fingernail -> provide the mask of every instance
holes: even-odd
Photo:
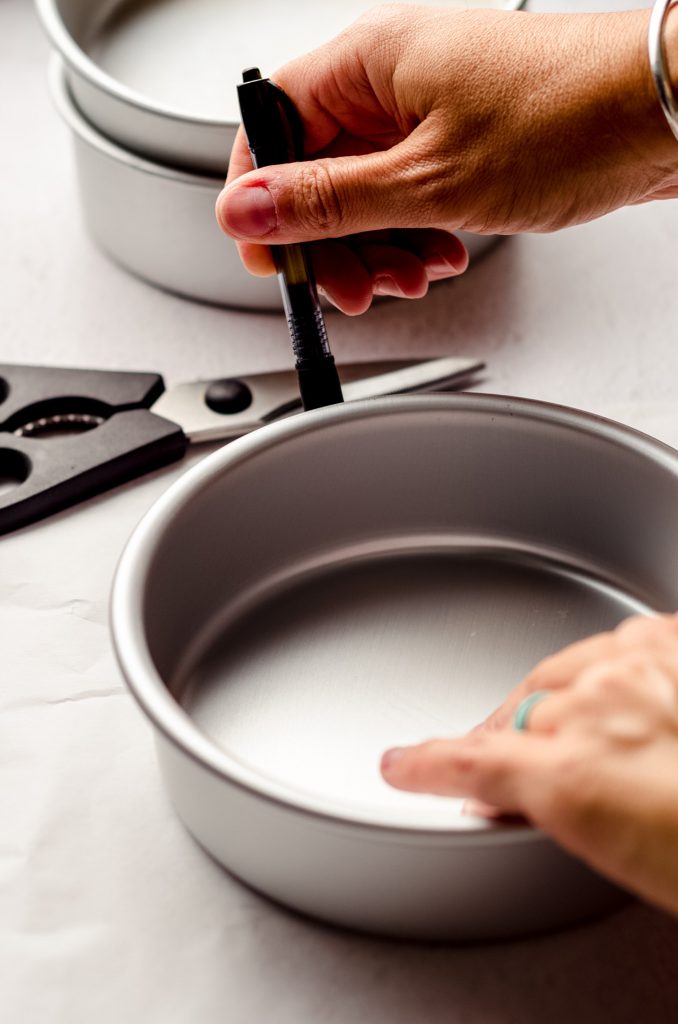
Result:
[[[426,258],[425,263],[425,269],[429,278],[456,276],[461,272],[462,267],[454,264],[438,253],[433,253]]]
[[[496,808],[491,807],[484,803],[472,798],[470,798],[464,801],[461,810],[461,814],[465,816],[476,817],[496,817],[499,813]]]
[[[277,227],[277,214],[273,197],[265,186],[253,186],[231,185],[221,193],[218,202],[219,218],[225,229],[240,237],[263,237]]]
[[[381,768],[382,772],[387,773],[401,760],[405,752],[405,748],[392,748],[385,752],[381,760]]]
[[[379,275],[374,278],[373,286],[374,294],[383,296],[406,297],[405,292],[401,289],[392,276],[388,275]]]
[[[326,289],[319,285],[317,287],[318,294],[335,308],[341,310],[341,308],[331,295]]]

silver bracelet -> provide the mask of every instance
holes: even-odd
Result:
[[[668,72],[664,32],[669,13],[671,8],[678,0],[656,0],[651,14],[648,39],[650,66],[663,112],[674,136],[678,141],[678,103],[675,99]]]

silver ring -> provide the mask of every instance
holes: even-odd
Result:
[[[678,141],[678,103],[675,99],[668,71],[664,32],[670,9],[677,0],[656,0],[650,19],[648,41],[650,66],[663,113],[674,136]]]

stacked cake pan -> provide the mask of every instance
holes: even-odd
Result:
[[[197,0],[36,0],[39,16],[55,49],[50,68],[50,85],[57,108],[72,131],[85,220],[91,236],[116,262],[153,284],[190,298],[240,308],[279,309],[280,301],[275,280],[251,278],[241,266],[235,245],[219,231],[214,216],[214,202],[222,187],[238,122],[236,87],[242,68],[256,63],[267,73],[335,34],[371,5],[368,0],[345,0],[321,5],[307,0],[282,5],[276,0]],[[449,6],[484,6],[518,9],[522,0],[467,1],[448,0]],[[474,257],[492,245],[494,239],[461,235]]]

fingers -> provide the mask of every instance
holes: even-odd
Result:
[[[375,295],[387,295],[408,298],[421,298],[428,292],[428,279],[423,263],[413,253],[390,245],[370,243],[360,246],[360,255],[370,275]]]
[[[429,229],[416,231],[374,232],[340,240],[327,240],[311,244],[310,251],[319,288],[337,308],[349,315],[358,315],[368,309],[375,295],[388,295],[414,299],[426,294],[429,283],[458,275],[468,266],[468,255],[464,246],[455,236],[441,230]],[[241,257],[248,271],[257,276],[269,276],[276,271],[269,246],[238,242]]]
[[[678,615],[663,615],[633,616],[621,623],[615,631],[615,636],[620,646],[624,649],[629,649],[642,645],[658,646],[675,650],[678,642]]]
[[[413,299],[423,297],[427,292],[429,282],[458,275],[468,264],[468,255],[463,245],[456,237],[445,232],[431,229],[422,231],[374,232],[341,240],[329,240],[312,244],[311,251],[316,277],[321,291],[344,313],[355,315],[366,311],[375,295],[385,295]]]
[[[243,127],[241,125],[238,129],[229,160],[226,184],[227,185],[243,175],[253,170],[253,165],[246,138]]]
[[[439,176],[426,158],[427,125],[421,124],[402,142],[388,150],[334,158],[324,158],[268,167],[242,174],[246,163],[241,142],[237,144],[234,169],[217,202],[217,219],[225,232],[238,241],[257,241],[268,244],[285,244],[391,228],[413,228],[434,226],[441,221]]]
[[[559,690],[570,685],[590,666],[607,663],[616,659],[620,653],[648,647],[662,650],[664,658],[672,658],[678,667],[678,615],[636,615],[622,622],[615,630],[584,639],[545,659],[513,690],[504,703],[477,728],[481,731],[506,728],[511,723],[517,707],[524,698],[536,690]],[[538,719],[543,719],[547,712],[542,708],[539,713]],[[537,713],[536,708],[530,719],[532,723]]]
[[[411,229],[406,231],[392,232],[392,243],[401,245],[417,255],[424,265],[429,282],[440,280],[460,275],[468,268],[469,256],[464,244],[453,234],[445,230],[431,228],[422,230]]]
[[[678,754],[678,620],[673,615],[630,619],[611,633],[578,644],[554,657],[531,674],[531,685],[542,678],[555,684],[550,694],[531,708],[527,732],[505,729],[478,731],[460,740],[439,740],[385,753],[381,772],[388,783],[403,790],[466,798],[466,813],[495,816],[499,813],[520,814],[554,838],[563,847],[620,883],[665,906],[678,908],[678,873],[672,852],[678,839],[678,819],[675,796],[675,770]]]
[[[239,242],[237,246],[241,260],[248,272],[254,276],[263,277],[273,276],[276,272],[276,268],[271,250],[268,246]]]
[[[639,616],[629,619],[612,632],[588,638],[545,660],[522,682],[486,724],[461,740],[440,741],[386,753],[381,767],[385,778],[398,788],[474,798],[509,811],[525,810],[525,804],[515,804],[515,789],[508,789],[512,803],[502,801],[500,784],[495,782],[493,773],[502,763],[502,757],[515,758],[515,771],[519,773],[528,764],[535,768],[534,755],[545,764],[557,748],[553,737],[602,738],[611,743],[639,744],[660,728],[678,729],[678,619],[674,616]],[[511,727],[518,703],[537,690],[553,691],[533,707],[529,716],[529,733],[511,731]],[[507,762],[503,767],[510,777],[514,769]]]
[[[530,714],[528,733],[510,730],[476,732],[462,739],[430,741],[417,746],[389,750],[382,758],[381,768],[384,779],[395,788],[444,796],[470,798],[511,813],[521,813],[538,821],[555,795],[572,784],[570,796],[576,804],[577,788],[572,776],[580,774],[591,751],[624,752],[647,745],[659,734],[678,735],[678,693],[670,672],[650,655],[643,660],[621,657],[587,667],[572,687],[558,691],[536,704]]]
[[[494,730],[504,728],[511,724],[513,717],[518,706],[525,697],[538,690],[557,690],[570,684],[581,670],[595,661],[611,657],[615,649],[615,641],[612,633],[603,633],[578,642],[545,659],[510,693],[505,702],[482,723],[481,729]]]
[[[319,288],[330,300],[334,305],[348,315],[358,315],[365,312],[371,304],[374,292],[372,275],[361,258],[349,245],[336,241],[327,241],[313,246],[311,250],[314,269]]]
[[[381,769],[384,779],[396,789],[454,797],[471,797],[476,801],[498,807],[504,812],[529,814],[554,767],[557,753],[548,738],[521,733],[507,732],[483,737],[469,737],[459,740],[434,740],[414,747],[389,750],[382,759]]]
[[[541,701],[530,713],[529,728],[531,733],[588,734],[627,746],[641,743],[664,728],[673,729],[678,728],[678,688],[676,684],[676,661],[665,659],[663,652],[650,650],[643,652],[622,652],[618,657],[590,665],[580,673],[570,686]]]
[[[240,257],[245,267],[252,275],[263,277],[270,276],[275,273],[275,266],[271,252],[267,246],[238,241],[237,245]],[[229,161],[226,185],[232,182],[243,175],[253,170],[253,166],[244,131],[241,125],[237,132]]]

